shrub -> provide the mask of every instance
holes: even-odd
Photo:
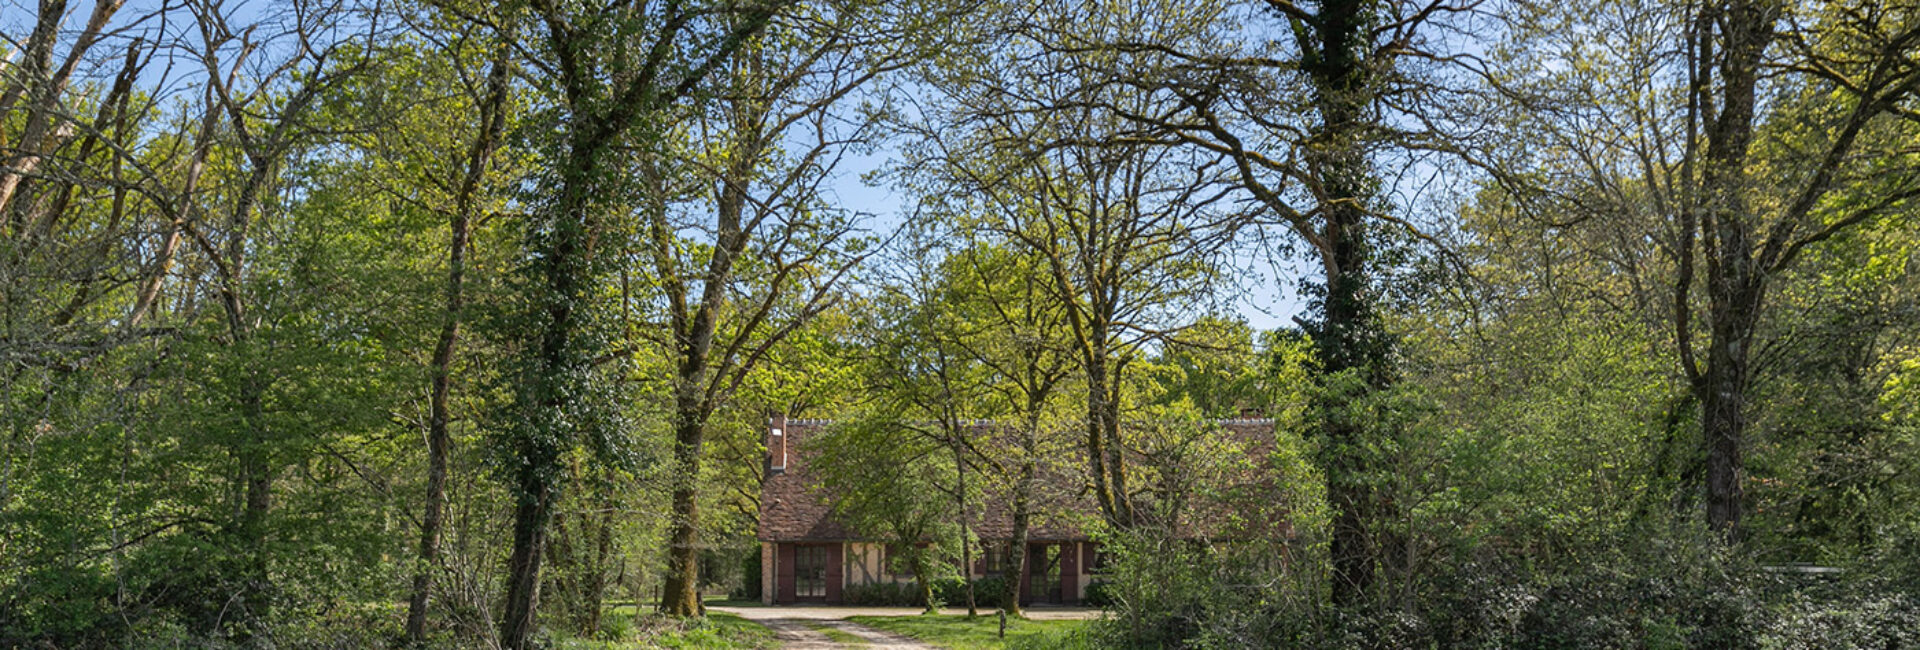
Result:
[[[1006,577],[997,575],[992,575],[973,580],[977,603],[980,607],[995,608],[1004,607],[1004,595],[1007,584]]]
[[[1855,594],[1826,599],[1808,598],[1803,594],[1797,594],[1771,615],[1758,620],[1757,640],[1760,647],[1787,649],[1849,648],[1920,648],[1920,600],[1907,593],[1895,593],[1877,589],[1867,589]]]
[[[1005,579],[999,576],[988,576],[972,580],[976,607],[992,609],[1000,607],[1005,586]],[[964,607],[966,603],[966,588],[967,582],[957,577],[948,577],[936,580],[933,586],[937,600],[947,606]]]
[[[847,586],[843,594],[844,602],[849,605],[870,606],[918,606],[922,605],[916,583],[910,581],[902,582],[885,581]]]
[[[1551,565],[1487,558],[1450,564],[1384,591],[1395,596],[1359,606],[1334,607],[1312,589],[1312,577],[1261,570],[1227,548],[1151,539],[1115,540],[1108,546],[1117,559],[1109,582],[1088,595],[1103,592],[1115,616],[1089,626],[1089,637],[1101,647],[1218,648],[1262,647],[1339,648],[1717,649],[1920,648],[1920,598],[1897,566],[1860,565],[1840,577],[1774,573],[1735,557],[1717,542],[1683,535],[1585,549],[1571,560]]]
[[[1105,580],[1096,579],[1089,583],[1084,594],[1083,601],[1086,605],[1104,608],[1110,606],[1113,602],[1112,585]]]
[[[949,576],[933,580],[931,585],[935,600],[942,605],[964,607],[966,603],[966,582],[959,577]],[[978,600],[976,596],[976,605]]]
[[[844,602],[849,605],[918,607],[923,605],[916,583],[909,581],[898,582],[880,582],[851,585],[847,587],[843,594]],[[966,601],[965,584],[959,577],[947,577],[934,580],[932,584],[935,600],[943,606],[964,606]],[[1001,594],[1005,587],[1005,580],[997,575],[973,580],[977,606],[983,608],[999,608],[1001,603]]]

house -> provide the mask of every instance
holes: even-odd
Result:
[[[860,536],[834,517],[832,494],[807,472],[807,440],[827,430],[832,421],[770,417],[766,441],[768,470],[762,486],[758,537],[761,543],[761,590],[763,603],[842,603],[849,587],[885,581],[909,581],[911,575],[895,575],[888,570],[886,545]],[[1098,516],[1098,509],[1086,492],[1084,457],[1067,452],[1037,468],[1034,491],[1035,515],[1029,523],[1027,575],[1020,576],[1023,603],[1080,604],[1104,563],[1100,548],[1080,526]],[[969,527],[986,548],[967,571],[972,578],[1002,575],[1012,530],[1008,495],[987,485],[982,506]],[[1273,420],[1245,418],[1221,421],[1221,428],[1233,438],[1246,441],[1249,456],[1272,450]],[[1206,536],[1204,531],[1181,531],[1184,536]],[[1257,496],[1271,502],[1270,492]]]

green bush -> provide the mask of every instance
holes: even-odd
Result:
[[[899,582],[890,581],[851,585],[843,591],[843,600],[847,605],[870,606],[906,606],[915,607],[923,605],[916,583],[911,581]]]
[[[1230,549],[1171,540],[1112,540],[1107,547],[1117,560],[1108,581],[1098,589],[1115,615],[1088,628],[1091,642],[1101,647],[1205,648],[1276,647],[1347,649],[1357,648],[1710,649],[1920,648],[1920,601],[1897,565],[1852,567],[1844,576],[1809,576],[1771,571],[1738,559],[1716,542],[1684,536],[1585,549],[1572,560],[1552,565],[1488,559],[1445,565],[1398,586],[1379,602],[1335,608],[1312,587],[1311,575],[1286,575],[1249,562]]]
[[[1006,583],[1001,576],[987,576],[972,580],[976,606],[980,608],[1000,608]],[[958,577],[947,577],[934,582],[935,597],[946,606],[964,607],[966,603],[966,594],[965,589],[967,582]]]
[[[1896,593],[1878,589],[1864,589],[1851,594],[1832,598],[1809,598],[1797,593],[1785,603],[1758,621],[1757,639],[1759,647],[1788,649],[1845,648],[1920,648],[1920,599],[1909,593]]]
[[[992,575],[973,580],[978,606],[989,608],[1001,608],[1005,606],[1004,597],[1008,582],[1004,576]]]
[[[1109,606],[1113,603],[1112,586],[1108,581],[1101,579],[1095,579],[1088,584],[1083,599],[1084,604],[1091,606],[1104,608]]]
[[[851,585],[847,587],[843,594],[844,602],[849,605],[918,607],[923,605],[916,582],[910,580],[899,582],[881,582]],[[966,602],[965,583],[959,577],[946,577],[933,581],[932,586],[936,602],[943,606],[964,607]],[[977,607],[985,608],[997,608],[1001,606],[1001,596],[1005,587],[1005,580],[997,575],[973,580]]]

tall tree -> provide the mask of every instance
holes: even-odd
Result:
[[[1426,85],[1412,81],[1407,62],[1446,56],[1432,50],[1426,31],[1441,18],[1472,11],[1478,2],[1439,0],[1269,0],[1244,9],[1211,4],[1195,10],[1195,20],[1213,23],[1219,30],[1184,39],[1165,32],[1083,33],[1065,30],[1042,36],[1057,49],[1108,53],[1116,58],[1105,69],[1145,71],[1135,75],[1109,74],[1108,83],[1128,85],[1163,100],[1148,110],[1118,104],[1109,108],[1141,127],[1143,138],[1188,146],[1228,158],[1240,187],[1266,210],[1265,216],[1303,242],[1319,263],[1319,281],[1310,288],[1313,316],[1301,323],[1315,343],[1323,378],[1319,459],[1336,515],[1332,524],[1333,595],[1338,603],[1358,603],[1369,593],[1380,567],[1393,568],[1398,547],[1380,524],[1397,520],[1395,506],[1381,488],[1384,464],[1365,424],[1351,416],[1355,401],[1388,388],[1393,382],[1392,341],[1379,312],[1379,249],[1400,229],[1423,238],[1385,199],[1377,170],[1383,156],[1432,145],[1431,117],[1409,112]]]
[[[1702,427],[1706,451],[1706,518],[1709,525],[1737,540],[1745,500],[1741,483],[1752,376],[1751,357],[1771,280],[1798,260],[1803,251],[1843,230],[1901,209],[1920,194],[1920,178],[1911,155],[1874,140],[1873,126],[1903,119],[1903,107],[1920,89],[1920,67],[1909,56],[1920,44],[1920,15],[1881,3],[1833,4],[1813,10],[1770,0],[1703,2],[1694,9],[1688,49],[1688,147],[1681,165],[1693,168],[1677,214],[1679,276],[1674,285],[1675,327],[1683,368],[1703,407]],[[1837,94],[1842,98],[1801,117],[1820,125],[1820,135],[1795,143],[1785,132],[1756,138],[1757,128],[1791,114],[1776,109],[1770,116],[1760,94],[1769,69],[1790,73],[1779,79],[1787,92]],[[1696,240],[1705,274],[1706,361],[1698,363],[1691,322]],[[1754,174],[1752,166],[1773,140],[1805,161],[1774,175]],[[1755,199],[1756,189],[1778,183],[1785,193],[1761,192],[1784,202],[1780,208]],[[1778,37],[1788,37],[1787,56],[1770,61],[1769,51]],[[1872,189],[1864,196],[1851,190]]]
[[[890,414],[900,429],[951,453],[953,486],[939,488],[951,498],[960,522],[961,566],[974,567],[973,523],[1004,512],[988,503],[1005,502],[1010,525],[1008,545],[981,551],[1003,553],[1009,575],[1024,575],[1028,534],[1037,511],[1036,478],[1040,463],[1060,454],[1057,436],[1064,385],[1076,372],[1064,314],[1037,259],[955,230],[966,220],[943,217],[923,218],[910,233],[898,275],[889,280],[877,301],[884,313],[874,319],[887,324],[873,332],[866,367],[872,395],[868,408]],[[1022,616],[1018,580],[1008,580],[997,598],[1009,615]],[[971,580],[967,589],[969,613],[977,608]]]
[[[439,332],[429,364],[430,381],[427,423],[428,471],[416,565],[408,605],[405,638],[411,645],[425,642],[428,610],[445,524],[449,456],[453,439],[450,432],[454,364],[468,307],[468,261],[474,230],[490,189],[485,181],[509,119],[510,62],[506,45],[500,44],[480,87],[470,87],[467,105],[454,104],[457,108],[477,110],[478,116],[457,165],[449,165],[445,177],[426,184],[451,191],[450,205],[446,207],[448,232],[443,303]],[[454,65],[465,65],[460,49],[448,47],[441,52]]]
[[[1920,190],[1915,158],[1901,143],[1911,135],[1911,103],[1920,89],[1920,67],[1909,56],[1920,40],[1912,3],[1801,3],[1731,0],[1694,3],[1642,3],[1629,16],[1605,10],[1590,13],[1595,21],[1617,21],[1628,27],[1619,41],[1587,42],[1546,31],[1566,19],[1565,6],[1528,6],[1525,34],[1538,34],[1515,52],[1536,62],[1578,62],[1580,67],[1561,78],[1504,77],[1503,92],[1522,99],[1552,139],[1582,153],[1574,159],[1541,150],[1513,158],[1537,178],[1579,179],[1558,185],[1524,184],[1513,195],[1538,213],[1571,204],[1630,228],[1626,236],[1655,242],[1654,291],[1691,399],[1699,405],[1703,470],[1688,473],[1704,497],[1704,520],[1714,529],[1736,540],[1747,504],[1745,479],[1757,351],[1768,346],[1768,322],[1779,306],[1769,298],[1810,249],[1909,208]],[[1638,98],[1633,110],[1618,111],[1622,98]],[[1618,116],[1594,120],[1604,110]]]
[[[980,381],[991,398],[980,400],[997,421],[991,431],[969,431],[986,439],[968,441],[971,454],[1002,488],[995,496],[1007,499],[1011,533],[1002,551],[1006,575],[1025,576],[1030,555],[1025,552],[1035,514],[1040,510],[1036,482],[1041,462],[1060,453],[1059,444],[1049,444],[1063,419],[1058,399],[1077,368],[1064,309],[1046,286],[1046,274],[1039,272],[1037,261],[989,243],[975,242],[948,258],[947,289],[941,299],[953,316],[939,320],[941,329],[951,333],[956,349],[982,368]],[[999,601],[1010,616],[1022,616],[1019,579],[1007,580]]]
[[[979,55],[994,63],[965,74],[936,69],[929,72],[928,83],[942,92],[940,103],[929,106],[906,170],[924,176],[930,199],[948,213],[962,215],[969,227],[1034,256],[1049,281],[1039,284],[1063,305],[1079,369],[1085,380],[1085,439],[1092,492],[1107,522],[1120,529],[1139,523],[1129,501],[1126,447],[1119,425],[1128,369],[1147,347],[1185,326],[1208,296],[1223,254],[1246,214],[1222,200],[1230,193],[1225,158],[1209,151],[1171,147],[1137,137],[1137,129],[1110,106],[1148,114],[1170,109],[1168,102],[1126,86],[1100,83],[1106,57],[1088,50],[1056,49],[1045,39],[1007,39],[1004,31],[979,38]],[[1042,6],[1023,33],[1144,29],[1161,18],[1145,8]]]
[[[846,103],[877,78],[906,64],[917,50],[906,29],[936,16],[850,1],[821,7],[825,14],[777,21],[725,68],[715,101],[697,114],[683,161],[657,160],[645,176],[663,202],[642,207],[644,238],[639,257],[652,277],[664,308],[665,336],[652,338],[671,367],[675,476],[667,579],[658,609],[677,617],[703,613],[699,596],[700,478],[709,422],[775,348],[831,304],[839,284],[870,252],[856,235],[855,214],[823,201],[824,186],[849,147],[872,140],[872,118],[850,109]]]
[[[215,288],[226,326],[224,343],[242,358],[260,356],[258,315],[249,313],[257,297],[250,276],[257,243],[256,229],[291,154],[320,131],[308,121],[322,95],[365,72],[371,63],[372,33],[340,32],[355,25],[345,8],[298,5],[284,16],[290,23],[277,40],[298,42],[280,61],[252,61],[288,44],[256,40],[253,29],[235,29],[229,22],[234,9],[218,0],[188,4],[194,13],[210,101],[225,115],[227,132],[244,171],[226,191],[225,221],[214,226],[221,239],[215,240],[200,226],[190,223],[186,229],[215,270]],[[270,428],[266,400],[273,379],[259,364],[249,364],[232,385],[240,430],[232,447],[244,493],[243,506],[231,532],[241,549],[248,587],[242,601],[255,628],[268,616],[272,601],[268,543],[274,484],[282,461],[276,457],[277,438]],[[269,72],[261,76],[241,74],[250,65]]]
[[[564,487],[563,456],[575,443],[587,442],[604,447],[614,436],[606,403],[597,403],[594,366],[607,351],[604,327],[595,321],[597,287],[615,257],[603,251],[613,201],[625,195],[620,184],[632,146],[647,155],[658,154],[669,115],[703,88],[708,75],[728,65],[772,17],[793,2],[730,2],[638,6],[616,2],[589,7],[536,0],[530,8],[542,29],[541,49],[528,64],[554,76],[557,89],[551,115],[563,126],[551,151],[553,169],[541,179],[541,196],[526,229],[525,314],[515,420],[502,441],[516,495],[513,542],[500,642],[509,649],[528,648],[535,627],[542,557],[554,501]]]

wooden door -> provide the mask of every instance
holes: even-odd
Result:
[[[782,543],[777,545],[776,558],[776,602],[785,603],[790,603],[796,600],[795,548],[793,544]]]
[[[1028,572],[1026,579],[1028,601],[1036,603],[1061,603],[1061,576],[1062,546],[1058,544],[1042,543],[1029,545]]]
[[[1061,545],[1059,576],[1060,574],[1059,601],[1065,603],[1079,602],[1078,586],[1080,572],[1078,567],[1080,555],[1077,542],[1066,542]]]
[[[826,566],[824,571],[825,585],[825,602],[837,604],[843,602],[844,570],[844,544],[833,544],[825,547]]]
[[[829,571],[833,563],[829,561],[831,556],[838,556],[830,551],[834,546],[816,544],[806,544],[793,546],[794,602],[824,602],[828,600]],[[833,569],[832,574],[837,576],[840,572]]]

